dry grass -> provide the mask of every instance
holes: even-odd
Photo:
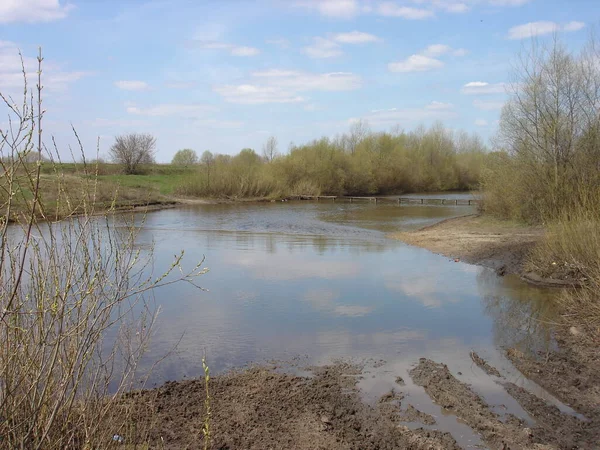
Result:
[[[60,220],[72,215],[83,214],[92,203],[96,212],[125,209],[137,206],[150,205],[170,202],[156,191],[148,189],[122,186],[110,180],[103,180],[94,176],[88,177],[57,172],[53,174],[40,174],[39,181],[39,200],[40,208],[36,210],[37,217],[52,221]],[[13,188],[14,193],[10,220],[14,222],[23,220],[31,212],[31,204],[34,194],[29,180],[24,174],[15,178]],[[3,177],[0,181],[0,190],[5,193],[7,180]]]
[[[596,335],[600,337],[600,209],[593,210],[583,209],[578,212],[573,212],[558,219],[548,226],[546,236],[533,250],[526,264],[527,268],[546,277],[579,281],[582,287],[564,292],[561,299],[568,325],[578,324],[592,330]]]

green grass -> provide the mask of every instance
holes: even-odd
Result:
[[[167,196],[173,195],[177,187],[181,185],[182,181],[186,175],[174,173],[175,174],[127,175],[120,174],[114,175],[102,175],[97,178],[101,181],[124,187],[148,190]]]

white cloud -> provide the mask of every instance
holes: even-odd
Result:
[[[465,56],[468,52],[467,50],[462,48],[456,49],[444,44],[432,44],[427,47],[422,53],[423,55],[431,57],[437,57],[446,54],[450,54],[454,56]]]
[[[336,42],[344,44],[356,44],[376,42],[380,41],[381,39],[374,35],[368,33],[356,31],[351,31],[353,32],[339,33],[333,35],[332,39]]]
[[[68,85],[83,78],[92,74],[89,72],[79,71],[73,72],[53,71],[49,71],[45,77],[44,85],[48,87],[49,90],[63,91],[67,89]]]
[[[244,126],[244,122],[238,121],[221,120],[213,119],[199,119],[194,121],[194,125],[202,127],[224,129],[233,129],[240,128]]]
[[[289,48],[290,44],[290,43],[287,39],[279,38],[277,39],[269,39],[265,41],[268,44],[273,45],[281,49],[285,49]]]
[[[316,261],[305,258],[299,257],[292,259],[282,254],[241,254],[233,252],[231,253],[225,253],[222,257],[222,261],[248,269],[256,279],[275,280],[281,281],[309,279],[316,278],[328,280],[341,279],[349,279],[356,276],[360,273],[361,265],[355,261],[342,261],[334,265],[331,264],[327,261]],[[259,134],[270,134],[270,132],[262,133],[262,129]]]
[[[470,4],[478,2],[480,0],[457,0],[412,0],[413,2],[421,5],[428,4],[431,9],[439,10],[444,12],[456,14],[464,13],[469,11],[471,7]]]
[[[451,51],[451,47],[447,45],[443,44],[432,44],[434,45],[430,45],[424,50],[423,54],[427,56],[436,57],[447,53]]]
[[[449,103],[445,103],[437,101],[432,101],[430,104],[426,105],[425,109],[432,110],[439,110],[437,111],[446,110],[450,110],[454,108],[454,105]]]
[[[403,6],[400,6],[392,2],[384,2],[378,5],[377,12],[380,15],[390,17],[400,17],[412,20],[420,20],[429,18],[434,16],[433,11],[426,9]]]
[[[463,3],[456,3],[452,2],[454,3],[442,3],[441,8],[448,12],[453,13],[463,13],[468,12],[470,8],[467,4]]]
[[[240,85],[233,85],[217,86],[213,90],[223,96],[225,100],[232,103],[249,104],[282,103],[295,103],[304,102],[308,100],[302,96],[300,92],[315,91],[345,91],[357,89],[361,86],[362,80],[359,76],[349,73],[339,72],[319,74],[275,69],[252,73],[252,82]]]
[[[388,71],[404,73],[410,72],[418,72],[435,70],[444,67],[444,63],[437,59],[422,55],[413,55],[403,61],[388,63]]]
[[[195,87],[197,83],[194,81],[175,81],[173,82],[169,82],[165,84],[166,87],[172,89],[190,89]]]
[[[486,101],[477,99],[473,101],[473,106],[474,106],[478,109],[486,111],[497,110],[502,109],[503,105],[504,107],[504,102],[500,101]]]
[[[210,50],[226,50],[233,56],[243,56],[241,57],[254,56],[260,54],[260,50],[254,47],[246,46],[239,46],[227,43],[216,41],[203,41],[201,40],[196,42],[201,49]]]
[[[459,48],[452,51],[452,55],[460,57],[465,56],[469,53],[469,51],[463,48]]]
[[[243,46],[241,47],[234,47],[230,50],[231,55],[238,56],[255,56],[259,54],[260,52],[261,51],[256,48],[252,47]]]
[[[393,108],[385,110],[374,110],[369,114],[360,118],[366,120],[370,124],[378,126],[387,126],[419,123],[428,120],[449,120],[455,118],[457,114],[452,104],[438,102],[433,102],[420,108],[407,108],[401,109],[397,108]],[[353,118],[348,121],[351,123],[359,118]]]
[[[323,289],[314,289],[307,291],[303,299],[307,302],[316,310],[328,312],[341,316],[358,317],[363,316],[372,312],[373,308],[371,307],[356,305],[348,305],[338,304],[337,302],[340,296],[339,292],[325,288]]]
[[[578,31],[584,28],[585,27],[585,23],[576,21],[571,21],[563,26],[563,31],[570,32]]]
[[[36,76],[36,72],[38,67],[38,63],[36,58],[25,55],[20,59],[18,45],[9,41],[0,41],[0,89],[7,90],[17,89],[22,91],[23,83],[23,67],[31,84],[31,79]],[[61,69],[60,65],[47,59],[43,64],[43,84],[48,90],[55,91],[63,91],[67,89],[70,84],[90,74],[89,72],[79,71],[65,71]]]
[[[319,59],[332,58],[337,57],[342,55],[343,53],[340,48],[339,44],[331,40],[320,37],[314,37],[313,40],[313,44],[304,48],[303,51],[306,55],[312,58]]]
[[[214,90],[224,97],[225,101],[232,103],[248,104],[283,103],[294,103],[306,101],[305,99],[293,92],[287,91],[281,88],[255,85],[245,84],[241,85],[228,85],[215,87]]]
[[[497,6],[520,6],[530,2],[531,0],[490,0],[490,4]]]
[[[146,90],[150,88],[147,82],[136,80],[121,80],[114,83],[117,88],[124,90],[135,91]]]
[[[474,81],[465,84],[460,91],[464,94],[475,95],[498,94],[505,93],[506,86],[505,83],[499,83],[491,84],[487,82],[478,81]]]
[[[488,126],[488,122],[484,119],[476,119],[474,123],[476,126],[480,127],[484,127]]]
[[[293,3],[297,6],[299,6],[313,10],[324,16],[339,19],[349,19],[358,15],[361,10],[358,0],[304,0]]]
[[[29,23],[42,22],[48,22],[65,18],[74,6],[69,4],[62,3],[58,0],[2,0],[0,3],[0,23],[23,22]]]
[[[117,127],[129,128],[144,127],[148,123],[141,120],[115,119],[111,119],[97,118],[90,122],[91,127],[100,127],[98,128],[107,127]]]
[[[126,111],[131,114],[154,117],[177,116],[181,115],[194,116],[210,111],[214,108],[205,105],[195,104],[161,104],[154,106],[145,108],[141,108],[134,105],[127,106]]]
[[[303,109],[310,112],[317,111],[321,110],[321,107],[314,103],[309,103],[311,104],[306,104]]]
[[[536,22],[531,22],[510,28],[508,34],[508,39],[515,40],[522,39],[549,34],[561,31],[566,32],[571,32],[578,31],[584,28],[585,24],[582,22],[572,21],[564,25],[562,25],[549,21],[538,21]]]
[[[314,37],[311,45],[304,47],[302,51],[308,56],[315,59],[335,58],[344,55],[340,44],[359,44],[377,42],[381,40],[380,38],[372,34],[356,31],[343,33],[331,34],[326,38],[322,37]]]
[[[555,32],[559,30],[559,26],[555,22],[543,21],[539,21],[537,22],[532,22],[510,28],[508,36],[509,39],[522,39],[527,38],[538,35],[542,35],[551,33]]]
[[[279,70],[278,69],[252,73],[253,77],[266,81],[269,85],[274,86],[292,89],[298,91],[345,91],[358,89],[362,84],[362,79],[357,75],[347,72],[336,72],[317,74],[313,73]]]

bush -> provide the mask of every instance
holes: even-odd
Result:
[[[438,124],[427,130],[421,129],[411,133],[370,133],[366,129],[354,127],[351,136],[344,135],[336,139],[323,138],[298,147],[293,145],[288,155],[262,159],[252,149],[244,149],[235,157],[209,154],[201,159],[201,164],[194,175],[185,180],[178,189],[179,194],[196,196],[257,197],[274,197],[292,195],[312,195],[316,192],[325,195],[367,195],[442,190],[466,190],[478,188],[482,165],[486,158],[486,151],[479,138],[462,133],[455,136]]]

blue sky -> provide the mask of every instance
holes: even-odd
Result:
[[[298,144],[322,136],[333,136],[347,130],[352,120],[365,119],[373,130],[410,129],[440,120],[449,128],[477,132],[485,138],[493,137],[516,55],[535,36],[543,43],[557,30],[568,47],[580,49],[600,15],[596,0],[275,0],[255,1],[233,0],[208,1],[158,0],[0,0],[0,91],[17,95],[20,82],[18,48],[24,53],[26,69],[34,76],[37,46],[44,47],[45,132],[55,136],[64,157],[75,142],[69,127],[75,126],[89,155],[95,154],[97,137],[104,155],[117,134],[148,131],[157,137],[157,160],[167,163],[180,147],[232,154],[247,146],[259,150],[270,135],[277,137],[281,151],[286,151],[290,142]],[[7,124],[0,116],[0,128]]]

